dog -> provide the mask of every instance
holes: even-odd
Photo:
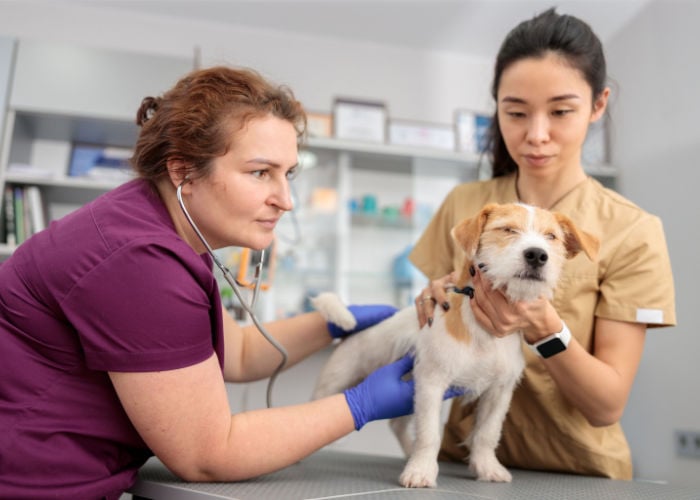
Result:
[[[465,293],[447,292],[450,306],[447,313],[437,306],[432,326],[420,329],[415,306],[405,308],[380,323],[346,338],[335,349],[322,369],[312,398],[316,399],[339,392],[358,383],[374,370],[413,351],[415,362],[412,374],[415,380],[414,415],[391,420],[390,424],[408,458],[398,482],[405,487],[435,487],[438,473],[437,457],[440,446],[440,414],[444,392],[451,386],[464,388],[463,403],[478,400],[473,430],[465,442],[470,448],[469,469],[480,481],[511,482],[512,475],[498,460],[495,453],[512,396],[525,367],[521,332],[500,338],[489,334],[476,321]],[[574,257],[582,251],[593,261],[597,256],[599,241],[595,237],[579,229],[567,216],[520,203],[488,204],[474,217],[461,221],[450,233],[464,254],[455,291],[469,291],[472,266],[477,266],[494,288],[503,290],[509,301],[530,301],[543,296],[551,300],[564,261]],[[335,294],[323,293],[311,300],[315,307],[328,320],[348,329],[354,325],[354,318]],[[410,438],[410,422],[414,419],[416,437]]]

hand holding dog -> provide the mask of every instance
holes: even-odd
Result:
[[[427,322],[431,327],[435,308],[439,304],[446,312],[449,308],[449,304],[446,290],[455,284],[458,278],[457,272],[453,272],[439,279],[431,281],[427,287],[421,291],[421,294],[416,297],[415,302],[419,323],[421,329]]]
[[[527,342],[532,343],[553,333],[561,330],[562,321],[550,301],[543,297],[530,301],[509,302],[502,290],[494,289],[489,281],[477,270],[473,278],[474,295],[470,303],[474,316],[484,329],[496,337],[503,337],[518,331],[522,331]]]
[[[344,391],[345,396],[351,411],[355,424],[356,430],[360,430],[366,423],[376,420],[394,418],[414,413],[414,396],[415,384],[414,379],[404,380],[404,376],[413,369],[414,359],[412,355],[408,354],[392,363],[379,368],[373,372],[361,383]],[[447,399],[463,395],[465,390],[450,387],[445,393],[443,398]]]
[[[390,305],[380,305],[351,305],[347,308],[355,318],[356,324],[354,328],[346,330],[333,323],[328,322],[328,331],[333,338],[342,338],[357,332],[363,330],[380,322],[396,313],[398,309]]]

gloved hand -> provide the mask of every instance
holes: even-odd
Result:
[[[398,309],[390,305],[349,305],[348,309],[356,319],[356,326],[350,330],[345,330],[333,323],[327,323],[330,335],[334,338],[341,338],[374,325],[380,322],[396,313]]]
[[[361,383],[343,391],[351,411],[355,424],[356,430],[360,430],[367,422],[383,419],[399,417],[413,413],[414,409],[414,394],[415,384],[413,379],[403,381],[402,377],[413,368],[414,359],[412,355],[409,354],[392,363],[379,368],[373,372]],[[450,387],[445,393],[443,399],[464,395],[464,390]]]

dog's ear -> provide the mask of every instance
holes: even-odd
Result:
[[[480,237],[487,220],[489,216],[498,205],[496,204],[489,204],[484,206],[478,214],[471,218],[464,219],[451,230],[451,234],[453,238],[465,252],[469,258],[473,257],[477,250]]]
[[[598,238],[578,228],[570,218],[560,213],[555,213],[554,215],[561,228],[563,229],[565,241],[564,243],[567,251],[567,259],[574,258],[581,250],[585,253],[591,261],[595,261],[597,257],[600,245],[600,242]]]

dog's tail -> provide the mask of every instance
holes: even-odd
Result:
[[[345,330],[350,330],[354,329],[357,323],[355,318],[338,296],[330,292],[323,292],[310,300],[315,309],[319,312],[326,321],[332,323]]]

